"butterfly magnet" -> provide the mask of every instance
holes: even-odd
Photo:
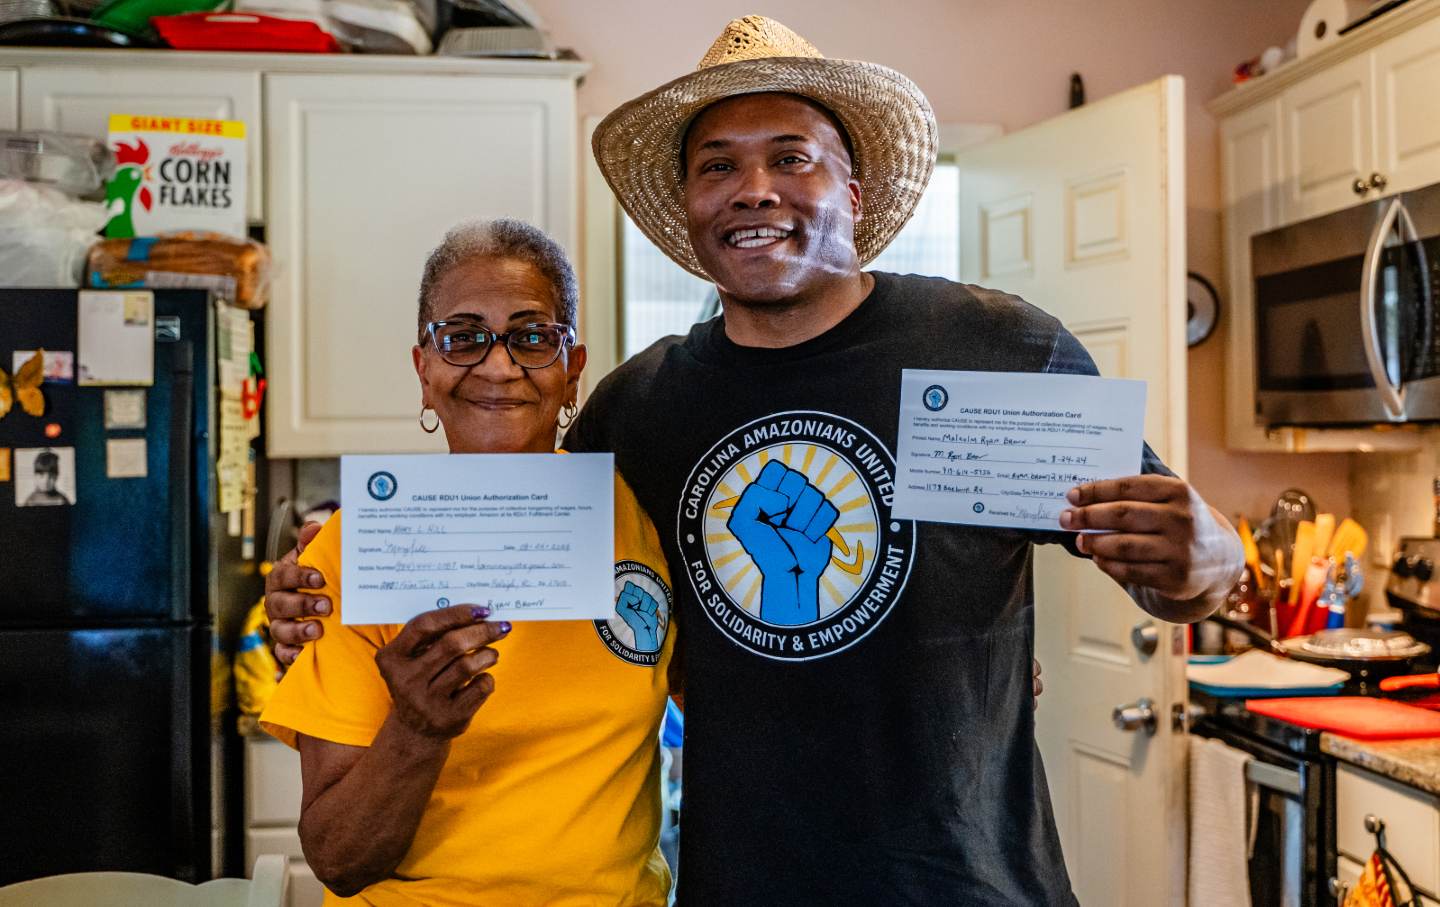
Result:
[[[45,408],[45,401],[40,389],[44,376],[45,350],[35,350],[31,357],[16,369],[13,378],[0,367],[0,418],[7,416],[17,401],[25,413],[34,417],[44,416]]]

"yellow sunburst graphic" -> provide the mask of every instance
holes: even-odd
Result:
[[[867,484],[846,458],[825,446],[807,442],[787,442],[760,449],[735,462],[718,478],[707,499],[703,522],[704,542],[715,576],[735,604],[758,619],[763,575],[726,525],[736,500],[771,459],[803,474],[840,512],[835,524],[827,535],[832,543],[832,559],[820,578],[819,618],[823,620],[845,605],[864,585],[873,568],[879,535],[878,514]]]

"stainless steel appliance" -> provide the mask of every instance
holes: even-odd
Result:
[[[1268,425],[1353,425],[1440,420],[1440,314],[1437,310],[1437,292],[1440,288],[1440,187],[1438,183],[1254,236],[1251,243],[1255,289],[1254,343],[1257,417]]]
[[[1215,697],[1191,688],[1192,732],[1217,739],[1252,756],[1245,775],[1255,791],[1254,842],[1249,851],[1248,872],[1253,907],[1329,907],[1335,903],[1328,886],[1335,873],[1334,810],[1335,764],[1320,751],[1320,732],[1253,713],[1244,708],[1244,700]]]
[[[1440,568],[1440,539],[1416,537],[1404,537],[1400,541],[1385,589],[1388,602],[1402,613],[1404,626],[1413,634],[1434,644],[1440,643]]]

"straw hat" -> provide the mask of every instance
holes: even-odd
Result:
[[[604,119],[593,134],[592,145],[597,164],[626,211],[649,239],[685,269],[708,280],[688,237],[680,161],[681,142],[692,119],[709,105],[736,95],[766,92],[794,93],[811,99],[829,109],[847,130],[854,149],[854,173],[862,188],[862,216],[855,228],[856,249],[862,265],[877,256],[909,220],[934,170],[938,130],[928,101],[912,81],[892,69],[867,62],[825,59],[810,43],[783,25],[761,15],[732,20],[699,63],[697,69],[621,106]]]

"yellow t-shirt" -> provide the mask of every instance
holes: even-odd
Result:
[[[491,670],[496,688],[465,732],[455,739],[409,850],[392,877],[369,887],[352,900],[326,893],[326,904],[543,906],[664,905],[672,879],[658,848],[660,812],[658,735],[667,693],[667,667],[674,645],[669,578],[655,529],[617,473],[615,484],[616,599],[630,584],[646,591],[658,604],[658,628],[627,609],[640,634],[615,610],[606,621],[517,621],[509,636],[495,644],[502,657]],[[401,625],[346,626],[341,624],[341,513],[333,515],[300,560],[323,572],[334,611],[323,620],[324,636],[304,649],[260,717],[265,730],[294,748],[297,732],[346,745],[369,746],[391,710],[391,697],[374,661],[375,652],[398,634]]]

